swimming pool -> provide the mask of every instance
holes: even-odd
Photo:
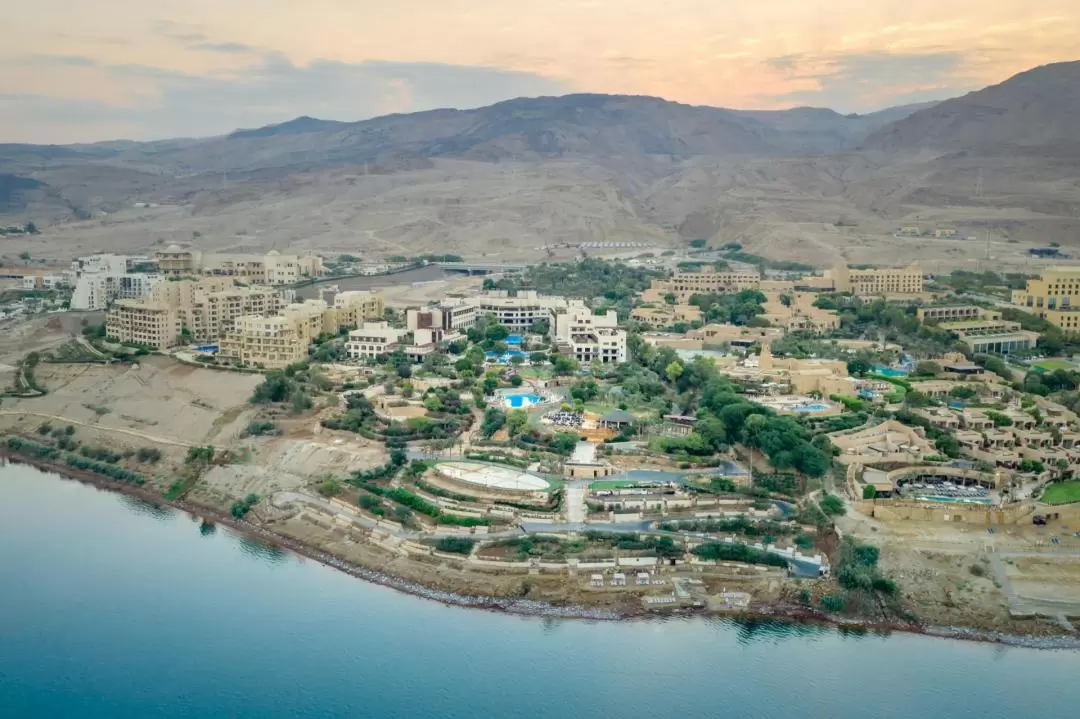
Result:
[[[993,499],[985,498],[944,497],[938,496],[916,496],[915,499],[921,501],[948,503],[988,505],[993,503]]]
[[[876,365],[872,368],[874,372],[883,376],[893,378],[897,378],[906,377],[908,373],[903,370],[891,368],[880,365]]]
[[[523,343],[523,339],[521,335],[516,335],[510,334],[505,339],[505,343],[510,346],[519,346]]]
[[[541,404],[545,401],[543,397],[530,393],[523,393],[521,394],[508,394],[503,396],[503,400],[506,406],[512,408],[526,408]]]
[[[786,408],[796,412],[820,412],[829,410],[831,406],[823,404],[803,404],[801,405],[792,405]]]

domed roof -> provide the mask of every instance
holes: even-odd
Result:
[[[267,253],[267,254],[271,256],[279,256],[280,252],[276,250],[272,250]]]
[[[183,250],[179,245],[171,244],[166,249],[167,252],[179,252]]]

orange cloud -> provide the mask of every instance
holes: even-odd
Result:
[[[822,4],[799,0],[543,0],[419,0],[392,4],[379,0],[228,0],[159,0],[150,4],[125,0],[37,0],[7,10],[5,44],[0,50],[0,95],[24,93],[116,103],[135,102],[160,90],[151,76],[118,76],[107,68],[128,65],[202,77],[241,77],[270,53],[279,53],[300,68],[328,60],[352,65],[375,62],[494,68],[548,79],[555,86],[582,91],[655,95],[684,102],[746,108],[799,104],[836,105],[839,110],[868,110],[926,95],[939,97],[999,81],[1034,65],[1076,58],[1080,43],[1080,7],[1075,0],[1000,0],[992,4],[981,0],[831,0]],[[86,57],[95,64],[31,68],[22,61],[28,56]],[[385,105],[397,109],[418,109],[417,93],[400,86]],[[57,30],[56,17],[64,17],[63,30]]]

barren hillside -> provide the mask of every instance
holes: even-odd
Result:
[[[440,110],[347,123],[307,118],[212,138],[67,146],[0,145],[0,225],[35,220],[43,235],[5,239],[0,252],[10,260],[26,249],[34,257],[61,257],[94,250],[147,250],[164,243],[187,242],[208,249],[302,248],[375,256],[439,250],[477,257],[542,258],[545,246],[606,242],[677,248],[690,239],[740,242],[761,254],[816,263],[907,261],[916,253],[930,261],[961,265],[987,253],[1006,262],[1020,261],[1028,244],[1080,246],[1080,193],[1075,169],[1080,143],[1080,63],[1064,63],[1031,70],[991,88],[929,107],[912,105],[862,116],[844,116],[827,109],[801,108],[780,112],[753,112],[689,106],[646,97],[587,95],[513,100],[474,110]],[[962,235],[979,238],[978,250],[962,242],[895,241],[891,231],[900,224],[959,226]],[[988,232],[996,249],[984,250]]]

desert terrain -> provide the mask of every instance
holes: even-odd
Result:
[[[36,260],[59,262],[96,251],[145,252],[173,243],[214,251],[314,250],[330,256],[345,253],[371,259],[436,252],[492,261],[538,261],[583,243],[633,244],[645,251],[681,248],[694,239],[714,247],[736,241],[751,253],[824,267],[838,263],[901,264],[916,258],[943,270],[987,266],[1023,271],[1028,248],[1058,243],[1065,252],[1080,250],[1080,188],[1075,171],[1080,149],[1074,122],[1080,103],[1080,62],[1042,66],[984,90],[929,106],[910,106],[859,117],[806,108],[772,112],[747,112],[681,105],[653,98],[589,95],[514,100],[470,111],[443,110],[347,123],[306,119],[207,139],[62,147],[0,145],[0,223],[35,223],[41,234],[6,236],[0,249],[4,262],[17,263],[23,251]],[[951,226],[965,239],[895,238],[895,229],[912,224],[927,232]]]

